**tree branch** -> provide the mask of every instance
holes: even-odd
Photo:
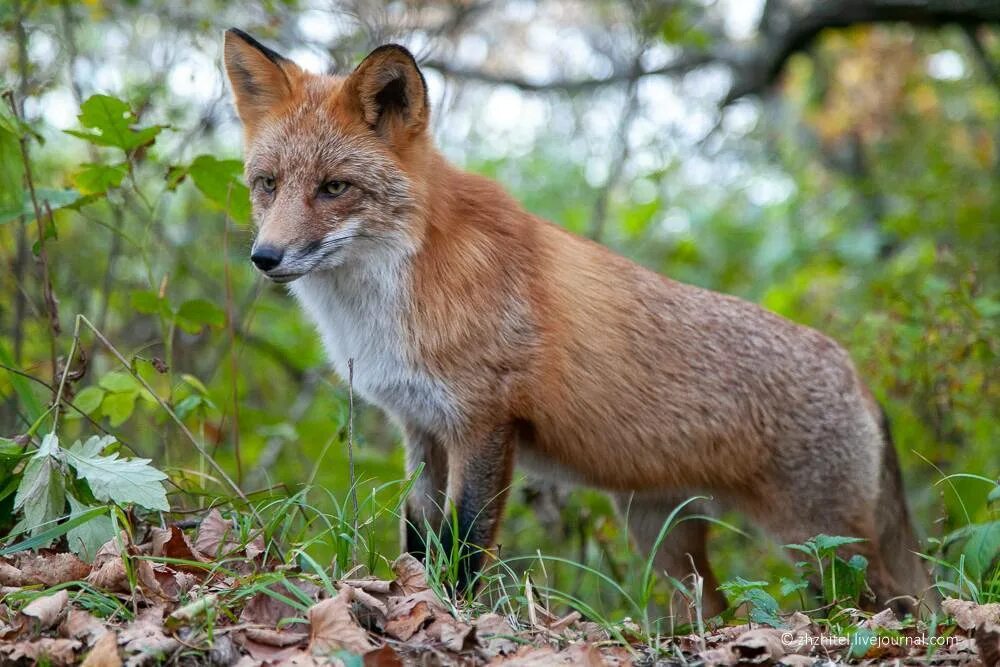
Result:
[[[649,76],[677,76],[707,65],[729,66],[733,73],[733,83],[721,103],[725,106],[743,97],[762,94],[775,82],[790,57],[807,49],[824,30],[879,23],[906,23],[917,26],[939,27],[951,24],[974,26],[985,24],[1000,24],[1000,3],[996,0],[814,0],[803,9],[799,3],[792,5],[776,0],[768,0],[758,28],[758,38],[746,47],[722,44],[713,49],[686,52],[666,65],[650,69],[636,68],[621,69],[606,77],[583,79],[559,79],[541,82],[529,80],[521,76],[459,66],[440,60],[427,60],[422,65],[447,77],[496,85],[509,85],[528,92],[550,92],[579,93],[614,84],[628,83]]]

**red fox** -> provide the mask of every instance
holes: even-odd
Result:
[[[495,538],[516,463],[547,476],[604,489],[616,500],[640,549],[651,550],[665,519],[681,501],[700,494],[713,499],[692,510],[736,508],[780,540],[797,543],[819,533],[865,538],[850,548],[868,558],[870,585],[880,605],[902,595],[920,594],[927,585],[904,497],[897,459],[882,412],[841,347],[827,337],[737,298],[675,282],[527,212],[495,182],[454,168],[435,148],[428,127],[430,112],[426,84],[413,55],[394,44],[375,49],[347,76],[310,74],[238,29],[225,34],[224,61],[245,135],[245,171],[258,228],[250,259],[270,280],[285,284],[317,327],[329,356],[342,377],[353,359],[355,389],[397,421],[405,437],[409,469],[426,466],[406,503],[402,532],[406,551],[425,557],[427,527],[440,532],[444,546],[461,539],[460,590],[469,591]],[[706,557],[706,523],[692,519],[676,525],[655,557],[656,568],[680,579],[695,570],[704,580],[704,614],[715,615],[727,607]]]

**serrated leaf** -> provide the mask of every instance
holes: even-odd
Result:
[[[112,188],[116,188],[120,186],[127,172],[127,167],[125,163],[109,165],[85,163],[73,177],[74,183],[81,192],[85,194],[103,193]]]
[[[86,562],[92,562],[97,552],[103,545],[114,537],[114,524],[106,512],[107,508],[103,508],[85,505],[69,494],[68,498],[71,511],[70,521],[98,509],[104,509],[105,513],[93,517],[68,531],[66,535],[69,549]]]
[[[819,553],[828,553],[842,546],[855,543],[863,542],[864,540],[860,538],[837,536],[832,536],[821,534],[812,539]]]
[[[80,391],[76,396],[73,403],[80,411],[89,414],[97,410],[100,406],[105,395],[105,391],[99,387],[93,386],[89,386]]]
[[[111,96],[98,94],[90,97],[81,106],[81,112],[78,117],[82,126],[91,131],[65,130],[67,134],[81,138],[95,145],[115,147],[128,151],[152,142],[163,127],[157,125],[133,130],[131,126],[137,119],[126,102]]]
[[[105,448],[117,441],[115,437],[110,435],[105,435],[101,436],[92,436],[85,441],[77,441],[69,448],[69,452],[82,457],[88,458],[96,456],[102,453]]]
[[[100,501],[109,501],[121,504],[133,503],[154,510],[170,510],[165,491],[161,481],[167,478],[164,473],[149,465],[150,460],[141,458],[121,459],[117,452],[107,455],[82,456],[72,451],[67,451],[67,461],[76,471],[79,478],[86,480],[95,498]]]
[[[65,508],[65,485],[60,463],[62,455],[56,436],[50,433],[44,437],[41,445],[36,453],[28,462],[24,469],[14,502],[14,509],[23,511],[23,523],[33,536],[46,528],[45,524],[62,516]]]

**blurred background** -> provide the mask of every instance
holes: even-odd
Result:
[[[247,259],[252,236],[241,178],[241,134],[221,67],[222,31],[239,27],[310,70],[346,73],[373,47],[391,40],[407,45],[420,59],[430,88],[434,134],[454,162],[500,181],[529,209],[673,278],[741,296],[828,333],[848,348],[892,420],[910,499],[928,553],[952,560],[970,550],[1000,550],[1000,524],[985,498],[1000,468],[1000,8],[996,0],[665,0],[660,2],[480,1],[90,2],[14,0],[1,6],[0,78],[29,127],[32,180],[54,215],[39,227],[23,198],[18,141],[4,141],[0,257],[0,435],[25,433],[69,351],[77,313],[93,323],[255,501],[286,496],[313,482],[308,501],[327,512],[347,494],[347,386],[328,369],[318,339],[283,288],[260,281]],[[88,330],[80,338],[88,363],[72,362],[70,393],[86,419],[70,410],[61,426],[64,442],[104,429],[172,475],[172,504],[181,511],[203,508],[228,493],[177,426]],[[561,490],[519,479],[500,542],[505,555],[557,554],[625,579],[636,557],[601,494]],[[399,432],[377,411],[358,404],[353,428],[360,496],[403,477]],[[780,547],[719,528],[716,564],[722,576],[777,580],[784,565]],[[80,108],[95,93],[127,103],[131,128],[163,127],[123,146],[84,140],[63,130],[93,134],[93,119]],[[552,565],[544,575],[588,599],[617,604],[595,577]],[[373,554],[398,554],[395,519],[386,511],[370,527]],[[37,240],[42,228],[54,299],[47,301]],[[319,559],[335,558],[337,545],[321,540],[311,546]],[[10,494],[0,500],[0,534],[10,528]]]

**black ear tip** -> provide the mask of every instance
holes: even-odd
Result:
[[[405,47],[399,44],[393,43],[389,43],[380,46],[375,49],[369,54],[368,58],[379,55],[388,55],[392,53],[400,55],[409,60],[415,65],[418,65],[415,56]]]

